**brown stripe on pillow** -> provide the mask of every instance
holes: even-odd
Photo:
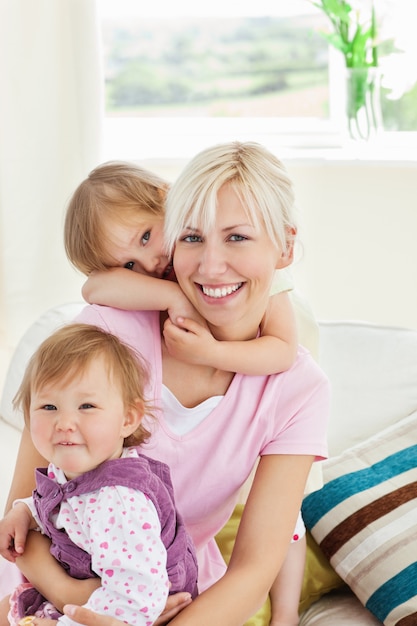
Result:
[[[349,516],[330,531],[323,539],[320,543],[321,549],[329,560],[343,545],[372,522],[387,514],[401,505],[417,497],[417,481],[401,487],[359,509]]]

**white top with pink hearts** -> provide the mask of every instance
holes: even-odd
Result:
[[[102,614],[112,615],[132,626],[151,626],[165,607],[169,586],[166,568],[166,550],[160,537],[161,530],[160,521],[154,505],[142,492],[125,487],[103,487],[98,491],[70,498],[62,505],[55,519],[55,527],[64,529],[74,543],[92,555],[92,568],[102,579],[101,587],[93,593],[85,606]],[[66,479],[61,470],[50,466],[59,484],[65,483]],[[67,626],[77,624],[65,616],[58,621]],[[125,450],[123,456],[130,456],[136,454],[135,449]]]

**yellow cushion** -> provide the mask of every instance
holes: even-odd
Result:
[[[307,552],[305,572],[300,603],[300,613],[308,608],[312,603],[331,590],[336,589],[345,584],[332,568],[311,535],[307,531]],[[218,544],[226,563],[228,563],[233,549],[235,538],[244,506],[243,504],[238,504],[235,509],[229,521],[216,537],[217,544]],[[268,599],[264,605],[244,626],[268,626],[270,619],[270,604]]]
[[[334,570],[320,548],[315,541],[308,530],[306,534],[307,540],[307,548],[305,569],[300,600],[299,609],[300,613],[306,610],[313,602],[317,601],[320,597],[329,592],[345,585],[343,581]]]
[[[244,505],[238,503],[231,517],[225,526],[216,537],[216,540],[220,550],[227,564],[228,564],[231,556],[237,531],[243,511]],[[270,603],[268,599],[265,603],[252,618],[245,623],[244,626],[267,626],[270,621]]]

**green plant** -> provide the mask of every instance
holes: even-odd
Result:
[[[346,67],[351,68],[357,67],[361,68],[378,66],[377,31],[377,22],[374,4],[372,3],[371,9],[363,14],[359,9],[354,10],[350,4],[344,0],[322,0],[318,2],[313,0],[314,5],[325,13],[333,26],[334,32],[322,34],[332,46],[341,51],[344,56]]]
[[[321,33],[331,45],[343,54],[348,73],[346,85],[347,92],[346,107],[349,132],[352,138],[368,139],[379,124],[379,102],[375,102],[375,97],[378,97],[378,75],[374,68],[378,67],[377,24],[374,2],[368,11],[362,11],[354,8],[344,0],[323,0],[319,2],[313,0],[312,4],[325,13],[329,19],[334,31],[330,33]]]

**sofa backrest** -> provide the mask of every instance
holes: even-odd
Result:
[[[374,325],[356,321],[319,322],[320,333],[319,354],[320,364],[329,377],[332,385],[332,409],[329,430],[329,451],[332,456],[336,455],[373,435],[417,410],[417,330]]]
[[[15,427],[21,429],[23,426],[23,418],[21,414],[13,410],[12,406],[13,400],[24,374],[26,366],[30,358],[39,345],[53,332],[60,327],[72,321],[77,314],[86,306],[85,302],[74,302],[52,308],[39,317],[25,333],[19,342],[10,362],[4,384],[0,402],[0,418]]]

